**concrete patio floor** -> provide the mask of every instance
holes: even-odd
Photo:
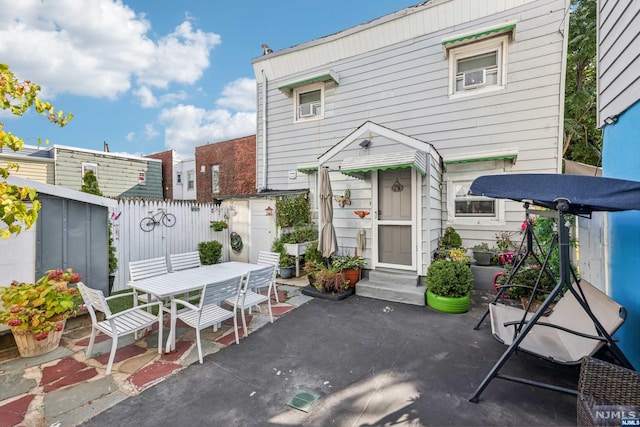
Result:
[[[313,300],[300,306],[273,324],[268,324],[241,341],[240,345],[232,345],[206,357],[203,365],[195,363],[138,394],[119,401],[82,425],[89,426],[182,426],[322,426],[333,425],[340,426],[519,425],[576,425],[576,397],[569,395],[496,379],[488,387],[476,405],[467,400],[505,349],[491,337],[490,326],[486,323],[477,331],[472,329],[485,308],[488,297],[487,293],[475,293],[470,313],[455,315],[439,313],[429,308],[394,303],[355,296],[339,301]],[[508,361],[502,373],[524,376],[568,387],[575,387],[580,368],[557,365],[520,353]],[[299,391],[307,391],[320,397],[308,413],[287,405]]]

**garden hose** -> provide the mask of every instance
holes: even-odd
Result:
[[[230,235],[230,246],[234,253],[238,253],[242,251],[243,247],[243,244],[241,236],[236,232],[231,232]]]

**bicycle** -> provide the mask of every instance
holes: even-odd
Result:
[[[162,224],[167,227],[172,227],[176,224],[176,219],[175,215],[166,212],[166,210],[162,208],[159,208],[157,213],[149,217],[143,218],[140,223],[140,228],[145,232],[149,232],[153,230],[157,225]],[[150,214],[154,211],[150,211],[148,213]]]

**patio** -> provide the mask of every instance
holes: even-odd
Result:
[[[154,352],[154,333],[145,339],[147,347],[132,345],[117,352],[113,376],[104,377],[105,355],[85,362],[80,329],[65,338],[66,346],[55,351],[50,360],[26,364],[26,358],[0,362],[0,425],[11,425],[9,416],[22,406],[26,417],[21,425],[167,425],[361,425],[576,425],[576,398],[572,396],[499,380],[493,381],[482,395],[479,404],[468,403],[468,399],[505,348],[491,337],[490,327],[486,322],[478,332],[472,329],[486,307],[487,294],[476,292],[471,312],[461,315],[441,314],[428,308],[394,303],[355,296],[339,302],[309,299],[300,295],[298,286],[279,286],[287,300],[280,304],[278,320],[272,325],[256,314],[249,328],[252,333],[239,344],[226,346],[230,331],[228,327],[215,334],[207,333],[204,365],[198,364],[191,333],[184,331],[176,352],[159,358]],[[504,372],[528,376],[570,387],[577,382],[578,368],[554,365],[520,353],[507,364]],[[319,399],[308,413],[286,405],[300,389],[319,395]]]

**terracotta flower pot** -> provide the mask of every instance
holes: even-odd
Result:
[[[356,283],[359,281],[360,277],[361,270],[359,269],[357,270],[344,270],[343,273],[345,280],[349,280],[349,287],[355,287]]]

